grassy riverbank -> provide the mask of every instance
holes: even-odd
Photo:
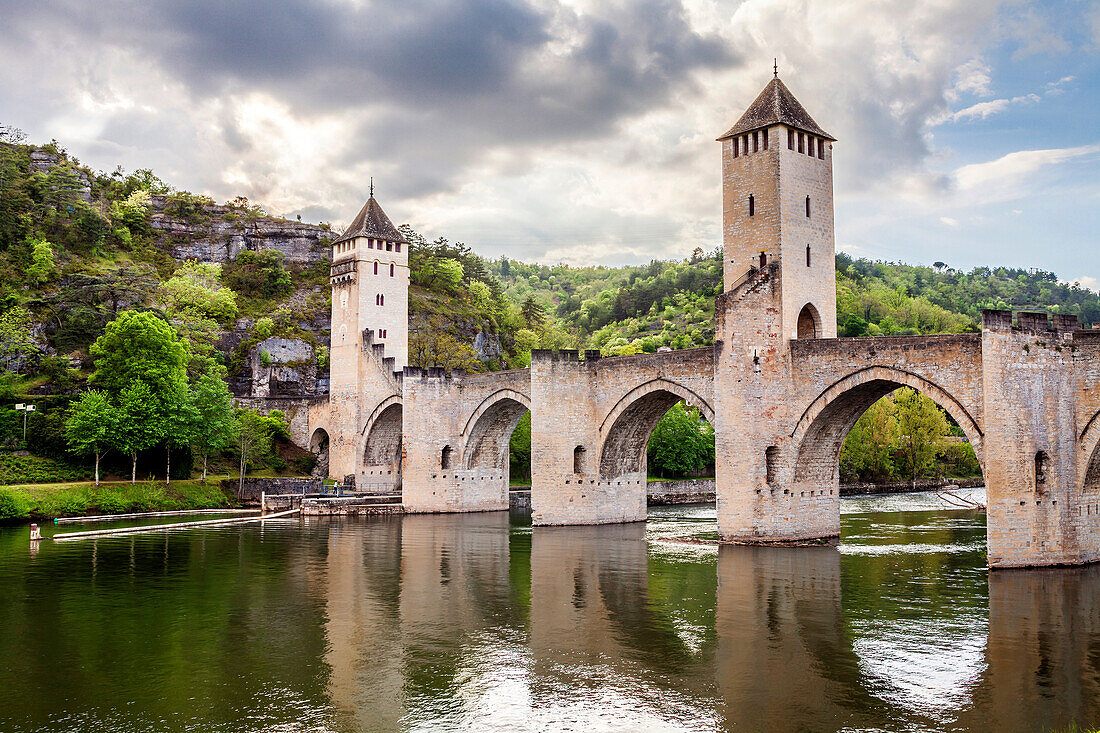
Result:
[[[0,520],[23,520],[78,516],[90,514],[110,514],[132,512],[219,508],[236,506],[235,498],[223,492],[218,480],[211,480],[204,484],[196,480],[178,480],[166,486],[163,482],[144,482],[133,484],[126,482],[102,482],[98,488],[91,482],[22,485],[0,487]]]

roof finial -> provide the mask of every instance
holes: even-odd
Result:
[[[370,177],[370,198],[374,198],[374,194],[373,177]]]
[[[775,78],[778,78],[778,71],[777,58],[773,58],[773,73]]]

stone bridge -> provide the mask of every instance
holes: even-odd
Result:
[[[524,413],[532,412],[532,518],[535,525],[606,524],[646,519],[646,444],[660,417],[679,400],[695,406],[715,428],[718,528],[727,543],[824,543],[839,536],[839,454],[847,432],[872,403],[900,387],[910,387],[938,403],[963,430],[978,455],[988,491],[988,560],[992,567],[1071,564],[1100,561],[1100,331],[1079,330],[1074,316],[986,311],[978,334],[837,339],[832,163],[833,142],[776,76],[732,129],[722,136],[723,292],[716,298],[714,347],[610,358],[591,353],[534,351],[530,369],[471,375],[408,368],[408,244],[372,197],[348,230],[333,244],[331,390],[328,400],[313,402],[294,428],[327,463],[329,475],[373,490],[400,491],[407,512],[503,511],[508,505],[510,435]]]
[[[1071,564],[1096,560],[1100,522],[1100,331],[1080,330],[1072,317],[987,311],[981,333],[925,337],[798,339],[785,341],[780,334],[754,331],[746,341],[731,323],[719,323],[733,338],[709,348],[601,359],[598,353],[534,351],[531,369],[469,375],[405,368],[402,395],[386,397],[372,410],[362,430],[366,472],[404,472],[403,499],[408,512],[501,511],[508,507],[509,437],[524,412],[532,411],[532,512],[535,525],[596,524],[638,521],[646,518],[646,444],[659,418],[678,400],[692,405],[716,428],[719,530],[727,541],[757,543],[818,541],[839,536],[839,456],[843,440],[860,415],[875,401],[900,387],[910,387],[937,402],[958,424],[974,448],[987,482],[990,565]]]

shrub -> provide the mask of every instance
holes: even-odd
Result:
[[[128,498],[124,497],[122,493],[116,490],[104,488],[95,493],[94,499],[94,503],[100,512],[106,514],[117,514],[126,512],[130,507],[130,502]]]
[[[0,519],[18,519],[28,517],[30,508],[28,499],[20,493],[11,489],[4,489],[0,488]]]

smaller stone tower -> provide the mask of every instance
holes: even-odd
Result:
[[[371,192],[371,196],[346,231],[333,243],[332,266],[333,304],[332,309],[333,349],[337,347],[339,334],[344,333],[344,325],[349,338],[359,339],[366,328],[373,331],[374,344],[384,344],[386,357],[393,357],[398,372],[407,364],[408,342],[408,289],[409,283],[408,242],[392,223]]]
[[[718,139],[723,145],[723,222],[725,290],[734,289],[751,269],[777,264],[780,268],[782,321],[784,338],[836,337],[835,275],[833,218],[832,145],[835,139],[819,127],[776,74],[734,126]]]
[[[408,243],[384,212],[374,197],[372,185],[371,196],[347,229],[333,244],[330,282],[332,287],[330,357],[329,474],[338,479],[358,473],[365,459],[362,432],[373,408],[400,390],[394,375],[407,364],[408,344]]]

